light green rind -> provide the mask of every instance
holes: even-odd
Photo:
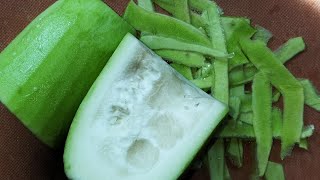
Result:
[[[271,120],[272,104],[272,90],[269,79],[264,74],[259,72],[255,75],[252,86],[252,99],[253,121],[253,126],[256,138],[257,148],[257,157],[259,173],[259,176],[263,176],[265,172],[267,165],[272,145],[273,140],[272,135],[272,124]]]
[[[290,73],[276,57],[271,50],[267,47],[265,43],[261,41],[254,41],[247,39],[242,39],[240,42],[242,48],[244,52],[255,66],[270,79],[271,84],[280,91],[284,98],[284,114],[282,132],[282,142],[281,157],[283,158],[291,153],[294,144],[300,141],[301,132],[303,124],[303,116],[304,94],[302,86],[298,80]]]
[[[148,32],[154,35],[156,35],[178,39],[184,41],[201,45],[211,47],[211,43],[207,38],[205,34],[204,34],[196,28],[189,24],[169,16],[153,12],[148,11],[138,6],[132,1],[128,5],[124,15],[124,19],[136,29],[141,31]]]
[[[134,32],[132,28],[126,23],[113,11],[100,0],[62,0],[55,3],[39,16],[24,30],[20,33],[0,55],[0,100],[13,113],[42,141],[53,148],[63,144],[70,124],[77,109],[90,87],[121,40],[127,32]]]

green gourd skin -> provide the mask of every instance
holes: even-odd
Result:
[[[207,38],[205,34],[204,34],[196,28],[189,24],[182,21],[169,16],[153,12],[148,11],[138,6],[132,1],[128,5],[124,17],[124,19],[136,29],[140,31],[147,32],[159,36],[170,37],[191,43],[196,43],[194,44],[202,45],[207,47],[211,47],[211,43]]]
[[[257,148],[257,157],[259,173],[259,177],[264,175],[267,165],[272,145],[272,120],[271,122],[272,116],[272,88],[268,79],[264,74],[259,72],[255,75],[252,86],[252,99],[253,121],[253,125],[256,138]]]
[[[303,124],[304,93],[302,86],[298,80],[288,71],[276,57],[271,50],[267,48],[265,43],[261,41],[254,41],[243,39],[240,42],[241,47],[252,63],[263,73],[268,77],[271,83],[276,89],[280,91],[284,98],[284,111],[283,115],[282,140],[282,144],[281,155],[282,159],[286,156],[290,154],[295,143],[299,143]]]
[[[135,31],[114,12],[100,0],[60,0],[50,7],[33,21],[0,55],[0,100],[14,114],[42,141],[51,147],[56,148],[63,144],[70,124],[77,109],[90,87],[123,37],[129,32]]]

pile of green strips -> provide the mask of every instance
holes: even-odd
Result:
[[[295,78],[283,64],[305,49],[304,40],[300,37],[290,39],[276,51],[272,51],[266,46],[272,35],[268,30],[260,26],[252,27],[248,18],[224,16],[222,10],[214,2],[205,0],[143,0],[139,0],[137,6],[134,2],[130,2],[125,13],[124,17],[133,27],[141,32],[140,40],[160,56],[169,62],[171,66],[196,85],[230,107],[229,116],[223,121],[219,130],[213,134],[217,139],[207,154],[207,164],[210,171],[211,179],[231,179],[224,158],[228,158],[236,167],[241,167],[243,162],[243,141],[256,141],[257,176],[263,176],[267,179],[284,179],[284,175],[282,165],[269,161],[269,156],[274,138],[281,140],[281,159],[290,154],[295,144],[307,150],[307,138],[313,134],[314,125],[303,125],[303,109],[305,103],[319,112],[320,108],[320,97],[309,80]],[[169,12],[172,16],[164,15],[154,11],[154,3]],[[279,101],[280,96],[283,96],[283,111],[273,104]],[[251,90],[244,88],[251,84]]]

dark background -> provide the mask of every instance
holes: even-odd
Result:
[[[287,67],[293,72],[296,77],[311,79],[317,88],[320,90],[320,1],[315,0],[217,0],[218,4],[224,9],[226,15],[241,16],[245,16],[251,18],[254,24],[258,24],[272,31],[274,35],[270,45],[274,49],[291,37],[301,36],[305,39],[307,46],[307,50],[288,63]],[[64,179],[62,160],[62,150],[58,151],[51,150],[36,139],[4,106],[0,104],[0,180],[30,180]],[[38,15],[50,5],[56,1],[52,0],[17,0],[11,1],[0,0],[0,49],[1,51]],[[319,173],[320,169],[320,139],[319,135],[320,123],[320,113],[314,111],[307,107],[305,109],[305,124],[313,123],[316,128],[315,134],[309,140],[309,152],[295,147],[294,154],[283,161],[287,180],[316,180],[320,179]],[[238,169],[230,166],[233,179],[249,179],[250,172],[252,172],[251,164],[254,158],[254,153],[249,150],[251,145],[248,142],[245,146],[244,168]],[[126,7],[128,0],[105,0],[106,3],[121,15]],[[191,179],[205,180],[209,179],[208,173],[206,169],[201,169],[193,174]],[[280,143],[276,141],[271,154],[271,160],[280,162],[279,154],[280,148]]]

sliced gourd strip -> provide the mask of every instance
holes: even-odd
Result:
[[[204,56],[198,53],[195,53],[186,51],[182,51],[165,49],[163,50],[155,50],[155,53],[162,57],[162,58],[167,59],[167,60],[178,64],[182,64],[187,66],[190,67],[201,67],[205,66],[205,60],[206,60]]]
[[[252,94],[245,94],[241,96],[240,95],[241,101],[241,106],[240,111],[243,113],[252,112]]]
[[[240,97],[245,95],[244,85],[239,85],[241,86],[237,86],[230,88],[230,96],[235,96],[240,98]]]
[[[299,145],[299,147],[303,149],[308,150],[308,142],[306,138],[302,139],[301,138]]]
[[[224,180],[224,169],[225,165],[224,156],[224,144],[223,139],[218,139],[210,149],[209,148],[208,155],[208,161],[210,177],[211,180]]]
[[[304,41],[302,37],[295,37],[297,38],[292,38],[290,39],[285,43],[278,49],[274,52],[276,56],[283,64],[285,63],[296,55],[301,52],[305,49],[305,45]]]
[[[196,28],[189,24],[172,17],[165,15],[153,12],[148,11],[138,6],[131,0],[128,5],[124,15],[124,19],[136,29],[140,31],[147,32],[151,33],[151,34],[163,36],[170,37],[188,42],[197,44],[209,47],[211,47],[211,43],[208,39],[205,34],[204,34]]]
[[[246,123],[232,122],[230,122],[234,120],[229,120],[229,121],[219,132],[215,134],[215,137],[220,138],[233,138],[250,139],[255,139],[255,134],[252,125]],[[273,138],[276,139],[280,139],[281,137],[281,132],[279,135],[274,129],[273,131]],[[309,135],[311,136],[310,133]]]
[[[175,5],[175,10],[173,14],[172,15],[177,18],[185,22],[190,23],[190,16],[189,11],[188,0],[173,0],[173,1]]]
[[[229,93],[228,88],[229,90],[228,69],[228,58],[216,58],[213,62],[213,72],[215,76],[211,90],[211,94],[217,99],[226,104],[230,103],[229,102]],[[206,19],[208,20],[208,34],[212,44],[212,48],[220,51],[226,54],[228,54],[226,46],[224,32],[221,23],[220,13],[217,6],[214,2],[210,2],[207,10],[207,15]],[[211,161],[210,162],[210,157],[218,156],[214,152],[210,151],[208,153],[209,160],[210,178],[215,180],[219,179],[223,179],[222,172],[223,174],[223,169],[214,168],[216,163]],[[220,161],[217,162],[219,166],[223,166],[222,161],[224,161],[224,156],[222,156]],[[224,147],[222,139],[217,141],[221,141],[220,146]],[[190,0],[190,5],[193,3]]]
[[[212,68],[213,68],[211,63],[206,63],[205,65],[197,70],[194,75],[195,78],[205,78],[209,76],[213,76],[213,72]]]
[[[243,123],[239,123],[235,121],[231,120],[229,120],[225,126],[217,133],[215,135],[216,137],[221,138],[246,138],[250,139],[255,138],[254,130],[253,129],[252,125],[247,124]]]
[[[246,123],[250,125],[253,125],[253,113],[251,112],[241,112],[239,116],[239,121],[244,122],[242,123]]]
[[[241,139],[233,138],[231,138],[229,145],[227,149],[227,156],[233,165],[234,165],[239,168],[242,167],[243,161],[243,147]]]
[[[311,107],[318,111],[320,111],[320,96],[316,89],[313,85],[310,80],[303,79],[299,81],[302,85],[304,90],[305,101],[305,105],[306,104]]]
[[[213,69],[215,75],[214,84],[212,88],[211,92],[217,99],[226,104],[228,104],[229,100],[229,94],[227,89],[229,88],[228,71],[228,59],[224,58],[221,59],[217,57],[218,58],[214,60]],[[213,2],[211,2],[210,5],[207,10],[208,28],[209,36],[211,40],[213,49],[219,50],[219,51],[225,53],[223,54],[228,54],[225,42],[225,38],[223,30],[221,23],[220,15],[216,4]]]
[[[208,23],[206,19],[204,18],[199,14],[195,12],[191,11],[190,14],[190,19],[191,24],[197,28],[204,28],[206,29],[208,25]]]
[[[299,53],[305,48],[305,45],[302,38],[293,38],[289,40],[286,43],[280,47],[283,47],[274,52],[279,61],[280,61],[283,63],[285,63],[286,62]],[[248,67],[244,67],[245,76],[244,77],[240,77],[234,78],[233,73],[237,73],[233,71],[231,71],[230,76],[233,78],[230,78],[230,84],[233,86],[247,83],[251,81],[254,75],[257,71],[255,67],[249,66]]]
[[[279,137],[281,136],[282,124],[282,111],[278,108],[274,107],[272,110],[272,126],[273,134],[274,136]]]
[[[230,97],[229,100],[229,113],[232,118],[236,120],[237,119],[238,119],[239,114],[240,110],[241,102],[240,98],[233,96],[235,97]]]
[[[269,161],[268,164],[265,175],[265,179],[268,180],[285,180],[285,177],[283,168],[281,164],[276,163]]]
[[[268,79],[263,73],[260,72],[255,75],[252,86],[252,99],[253,121],[253,125],[256,138],[257,148],[257,157],[259,173],[260,177],[264,175],[267,165],[273,141],[272,136],[271,112],[272,110],[272,88]]]
[[[150,11],[154,11],[154,9],[153,2],[150,0],[138,0],[138,5],[146,10]],[[148,35],[150,35],[150,33],[146,32],[141,32],[141,36]]]
[[[253,80],[254,75],[257,73],[257,69],[254,67],[244,65],[243,70],[243,74],[239,75],[239,67],[237,67],[231,70],[229,74],[229,79],[231,87],[240,85],[245,84]]]
[[[239,40],[242,38],[249,38],[255,33],[255,29],[252,28],[250,24],[250,20],[248,23],[247,19],[241,18],[227,17],[223,17],[225,18],[221,18],[224,31],[226,36],[227,48],[228,52],[231,52],[235,55],[230,59],[229,64],[229,70],[230,70],[238,66],[245,64],[249,62],[247,58],[243,53],[240,47],[239,46]]]
[[[279,91],[275,90],[273,93],[272,100],[274,102],[278,102],[281,96],[281,93]]]
[[[253,35],[252,39],[255,40],[260,40],[267,44],[269,42],[273,35],[272,34],[270,31],[261,26],[257,25],[258,26],[255,26],[256,31],[257,30],[255,34]]]
[[[158,36],[142,36],[140,40],[151,49],[156,50],[166,49],[175,50],[187,51],[199,53],[210,56],[214,57],[227,58],[232,56],[228,54],[227,53],[217,49],[214,49],[203,46],[196,44],[186,42],[171,38],[164,37]]]
[[[313,132],[314,134],[314,129],[315,129],[314,125],[307,125],[306,127],[305,125],[302,131],[301,138],[306,138],[312,136]]]
[[[202,89],[211,88],[213,80],[213,77],[211,76],[208,77],[200,79],[197,79],[191,80],[192,83],[198,87]]]
[[[154,7],[152,1],[150,0],[138,0],[138,5],[143,8],[150,11],[154,11]]]
[[[194,79],[193,78],[192,74],[191,69],[186,66],[179,64],[174,63],[170,64],[171,68],[172,66],[173,68],[187,79],[190,80]]]
[[[300,137],[303,124],[303,110],[304,100],[303,89],[300,83],[295,78],[283,65],[275,56],[272,51],[268,48],[264,42],[260,41],[254,41],[247,39],[242,39],[240,42],[242,48],[244,52],[248,57],[251,62],[264,74],[269,78],[273,86],[274,86],[280,91],[284,98],[284,109],[282,133],[282,137],[281,158],[283,158],[291,153],[294,144],[300,141]]]
[[[229,170],[227,165],[225,161],[224,172],[224,180],[231,180],[231,178]]]

